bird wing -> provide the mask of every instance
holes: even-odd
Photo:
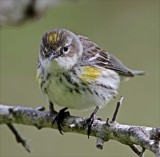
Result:
[[[136,74],[142,74],[142,71],[134,71],[136,72],[135,74],[128,68],[119,60],[114,56],[113,55],[98,47],[98,45],[90,40],[86,37],[78,35],[79,39],[83,46],[83,52],[82,61],[85,66],[89,65],[92,66],[100,68],[103,68],[110,69],[115,71],[121,75],[132,77]]]

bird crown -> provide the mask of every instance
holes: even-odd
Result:
[[[58,34],[55,32],[53,32],[48,35],[48,40],[50,43],[54,43],[58,41]]]

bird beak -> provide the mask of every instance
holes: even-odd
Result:
[[[49,59],[50,61],[54,59],[59,57],[60,55],[58,53],[54,52],[50,52],[49,55]]]

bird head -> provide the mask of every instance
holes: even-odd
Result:
[[[81,42],[80,42],[78,37],[73,33],[65,29],[54,29],[44,34],[42,39],[40,47],[39,58],[43,67],[46,67],[53,70],[60,70],[58,69],[65,70],[69,70],[77,63],[78,59],[82,56],[83,48]]]

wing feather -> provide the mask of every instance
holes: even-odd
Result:
[[[130,77],[134,76],[130,69],[129,69],[120,61],[114,56],[111,54],[100,48],[99,48],[97,44],[89,40],[87,37],[79,36],[79,38],[83,46],[84,47],[83,52],[82,60],[84,65],[90,65],[95,66],[100,68],[104,67],[102,68],[110,69],[115,71],[121,75],[130,76]]]

